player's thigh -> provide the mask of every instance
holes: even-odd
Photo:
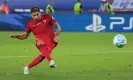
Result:
[[[50,53],[54,50],[53,49],[57,46],[57,43],[54,42],[50,45],[46,46],[46,47]]]
[[[36,43],[36,46],[39,50],[40,52],[44,51],[48,51],[48,53],[51,53],[53,50],[57,45],[58,44],[54,42],[48,45],[44,44],[46,45],[41,44],[43,45],[37,45]]]
[[[53,52],[54,47],[49,46],[45,45],[37,46],[36,44],[36,46],[41,53],[42,54],[46,53],[51,54],[52,50]]]

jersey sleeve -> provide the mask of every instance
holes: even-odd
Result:
[[[30,33],[31,31],[29,23],[28,23],[25,31],[26,33]]]
[[[56,19],[55,21],[54,17],[50,16],[50,24],[53,25],[56,23]]]

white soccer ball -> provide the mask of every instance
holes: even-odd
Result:
[[[125,36],[121,34],[117,34],[114,38],[113,41],[113,43],[116,47],[121,48],[125,46],[127,42],[127,40]]]

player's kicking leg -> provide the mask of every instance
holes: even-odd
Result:
[[[47,49],[51,55],[52,50],[57,46],[57,43],[54,42],[51,47],[47,47]],[[55,68],[56,66],[54,60],[51,60],[50,63],[50,68]]]
[[[33,67],[42,62],[45,58],[43,55],[39,54],[29,65],[24,68],[24,74],[29,74],[29,69]]]
[[[53,49],[52,47],[48,47],[44,46],[46,47],[39,47],[39,49],[43,56],[45,56],[45,57],[50,63],[49,67],[50,65],[50,68],[55,68],[56,67],[55,63],[50,54],[51,54],[51,53]]]
[[[43,40],[37,39],[36,41],[36,45],[38,49],[39,49],[43,56],[45,56],[45,57],[50,63],[50,68],[55,68],[56,67],[55,63],[50,54],[51,54],[52,50],[56,47],[57,43],[55,42],[51,43],[51,40],[48,38],[47,37],[44,41]],[[46,41],[46,45],[45,42],[44,42],[45,40]]]

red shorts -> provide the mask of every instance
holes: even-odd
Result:
[[[40,48],[46,48],[49,52],[50,53],[51,53],[53,49],[57,46],[57,43],[52,40],[51,41],[48,37],[47,39],[36,39],[36,47],[40,50],[42,49]],[[40,52],[41,52],[42,51],[40,51]]]

